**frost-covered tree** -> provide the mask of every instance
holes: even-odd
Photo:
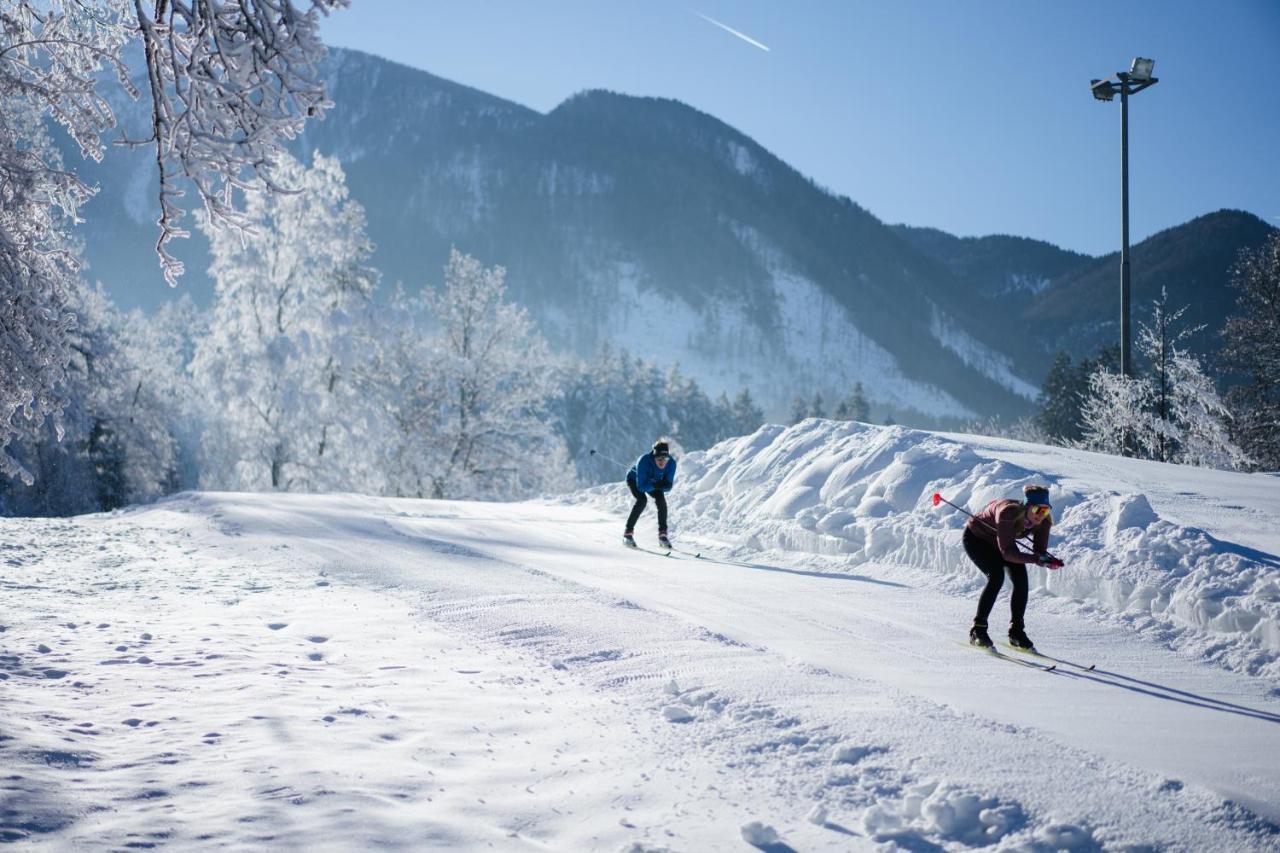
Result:
[[[401,455],[408,468],[399,474],[415,483],[414,495],[435,498],[507,499],[575,485],[563,441],[553,431],[549,410],[555,391],[550,351],[524,309],[505,300],[505,270],[501,267],[486,268],[477,259],[453,249],[445,269],[444,287],[425,290],[421,301],[437,328],[426,369],[418,376],[401,408],[407,446]]]
[[[1223,355],[1229,367],[1241,381],[1228,395],[1228,400],[1236,414],[1235,433],[1244,449],[1263,470],[1280,471],[1280,232],[1273,232],[1265,244],[1256,250],[1244,252],[1233,271],[1232,284],[1237,294],[1236,312],[1228,320],[1223,333],[1225,340]]]
[[[1167,290],[1162,287],[1160,295],[1152,304],[1152,320],[1150,324],[1139,322],[1139,350],[1145,358],[1151,385],[1151,403],[1155,417],[1164,424],[1172,425],[1174,421],[1173,400],[1178,379],[1175,361],[1181,353],[1179,345],[1204,328],[1203,324],[1193,328],[1180,328],[1178,324],[1188,306],[1171,311],[1168,304]],[[1161,461],[1170,461],[1176,453],[1176,429],[1166,427],[1157,434],[1153,457]]]
[[[88,189],[68,173],[54,167],[58,157],[42,127],[38,115],[6,69],[13,63],[0,58],[0,379],[0,477],[17,477],[29,485],[34,473],[7,450],[12,442],[38,435],[47,417],[57,417],[65,400],[59,391],[72,355],[70,336],[75,321],[68,307],[79,266],[78,255],[67,246],[62,229],[88,194]]]
[[[298,191],[293,193],[251,196],[246,209],[254,228],[246,233],[207,225],[213,258],[210,271],[217,287],[209,333],[197,343],[191,371],[207,406],[210,426],[205,435],[202,485],[218,488],[305,491],[353,487],[350,472],[357,467],[363,412],[353,378],[354,365],[363,358],[363,325],[378,273],[367,263],[374,248],[365,235],[364,209],[348,197],[344,175],[337,160],[317,154],[309,170],[291,158],[282,159],[279,175]]]
[[[197,307],[187,294],[178,300],[166,303],[150,315],[136,310],[123,317],[119,341],[131,367],[129,388],[135,401],[155,413],[153,430],[163,429],[173,454],[162,473],[157,467],[155,478],[148,479],[147,494],[135,493],[133,501],[197,487],[199,482],[198,454],[206,412],[192,384],[189,369],[194,356],[196,342],[208,336],[208,314]],[[160,437],[150,444],[159,447]]]
[[[279,189],[275,158],[282,140],[298,135],[305,121],[331,106],[315,67],[324,50],[318,36],[320,16],[348,4],[345,0],[314,0],[302,5],[289,0],[201,0],[193,3],[170,0],[9,0],[2,18],[4,42],[0,49],[0,79],[39,110],[63,125],[87,157],[102,158],[102,135],[116,123],[107,99],[99,90],[108,78],[99,73],[106,68],[129,96],[148,98],[151,109],[150,137],[120,141],[154,147],[160,180],[160,237],[157,247],[167,279],[172,283],[183,270],[164,248],[171,239],[182,236],[181,180],[193,186],[210,220],[220,227],[249,225],[236,203],[236,191],[253,188]],[[130,46],[139,45],[146,88],[140,91],[131,81]]]
[[[346,0],[311,0],[305,7],[288,0],[201,0],[195,3],[166,0],[7,0],[0,9],[0,372],[0,475],[31,478],[5,449],[14,438],[38,432],[46,417],[55,416],[65,400],[58,391],[70,358],[68,338],[74,320],[65,308],[78,264],[65,247],[65,226],[93,192],[62,166],[42,130],[47,118],[62,126],[87,158],[103,158],[103,136],[116,122],[103,88],[117,84],[129,97],[148,97],[152,112],[149,136],[121,143],[153,146],[160,180],[158,251],[165,276],[172,284],[183,270],[165,244],[185,233],[180,226],[182,183],[193,186],[211,221],[238,228],[247,224],[236,194],[249,188],[281,189],[275,155],[283,139],[296,136],[306,118],[321,114],[329,105],[315,67],[323,48],[317,37],[319,15],[346,4]],[[140,55],[146,91],[134,86],[129,60]]]
[[[1172,427],[1174,441],[1165,443],[1163,447],[1174,446],[1173,461],[1194,465],[1228,469],[1246,468],[1250,463],[1248,456],[1231,438],[1228,426],[1232,420],[1232,414],[1221,398],[1212,379],[1205,374],[1198,360],[1189,353],[1176,352],[1171,359],[1170,376],[1171,391],[1168,402],[1168,422]]]
[[[1119,365],[1119,347],[1114,345],[1102,349],[1093,357],[1074,362],[1066,352],[1060,352],[1055,356],[1037,399],[1033,426],[1027,432],[1028,440],[1071,446],[1078,444],[1083,438],[1082,406],[1089,392],[1090,377],[1101,368],[1116,373]]]
[[[1158,442],[1161,426],[1151,412],[1152,391],[1151,384],[1145,377],[1129,377],[1100,366],[1089,377],[1089,388],[1081,408],[1082,436],[1080,444],[1084,448],[1117,455],[1126,455],[1135,450],[1141,457],[1148,458]]]
[[[1152,305],[1152,322],[1140,324],[1138,348],[1147,369],[1144,375],[1127,378],[1100,367],[1091,375],[1089,391],[1082,409],[1083,447],[1113,453],[1130,452],[1142,458],[1216,467],[1238,467],[1245,462],[1245,454],[1230,440],[1227,427],[1232,417],[1196,357],[1179,346],[1201,328],[1179,329],[1177,322],[1185,310],[1169,311],[1165,292]]]
[[[665,435],[685,449],[702,449],[728,437],[751,433],[763,422],[763,414],[744,389],[732,403],[725,393],[713,400],[675,365],[664,373],[656,366],[605,345],[594,361],[571,364],[562,370],[562,394],[556,405],[557,432],[564,436],[572,460],[583,482],[596,483],[621,480],[628,466],[660,436]]]
[[[154,358],[173,356],[136,343],[141,315],[122,316],[101,290],[78,285],[71,293],[68,306],[79,319],[69,338],[72,354],[62,385],[65,402],[58,432],[48,424],[17,441],[12,449],[34,476],[32,483],[21,484],[13,480],[0,481],[0,501],[6,513],[60,515],[111,509],[129,503],[153,499],[179,486],[177,424],[182,420],[173,388],[156,386],[149,378]]]
[[[627,352],[615,350],[606,342],[592,361],[571,363],[561,372],[561,395],[555,406],[557,431],[565,441],[568,452],[581,480],[590,484],[622,480],[626,469],[641,449],[654,440],[649,434],[667,427],[665,423],[658,427],[654,411],[644,409],[634,397],[637,372],[642,378],[653,374],[648,366],[631,358]]]

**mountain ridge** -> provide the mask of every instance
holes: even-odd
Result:
[[[788,410],[791,396],[820,394],[834,402],[862,381],[880,415],[920,424],[956,424],[976,416],[1026,413],[1044,369],[1043,347],[1106,337],[1105,321],[1082,337],[1071,294],[1103,262],[1041,241],[1006,235],[962,239],[934,229],[887,225],[851,199],[826,190],[737,129],[679,100],[629,95],[601,89],[581,91],[544,113],[423,71],[356,51],[334,49],[322,66],[335,105],[323,121],[309,123],[290,149],[305,160],[315,151],[340,157],[352,196],[364,206],[383,277],[414,287],[434,281],[451,246],[508,269],[510,295],[529,308],[555,346],[588,356],[608,341],[659,363],[678,362],[712,393],[748,387],[773,418]],[[91,228],[82,229],[92,270],[126,306],[133,287],[164,293],[150,250],[154,237],[145,201],[155,195],[144,152],[117,152],[104,166],[84,168],[104,189],[87,213]],[[992,309],[1007,313],[1011,324],[1058,322],[1064,331],[1031,344],[1008,337],[1008,323],[992,323]],[[190,271],[185,287],[209,293],[202,236],[179,247]],[[1145,275],[1135,246],[1135,277]]]

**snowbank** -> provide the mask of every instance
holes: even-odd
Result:
[[[1022,485],[1034,481],[1049,484],[1056,522],[1050,548],[1068,564],[1058,572],[1032,567],[1032,592],[1076,601],[1189,653],[1253,675],[1280,676],[1280,562],[1270,554],[1222,541],[1204,530],[1182,526],[1160,517],[1127,467],[1089,489],[1066,488],[1062,481],[1085,482],[1089,477],[1048,474],[979,452],[962,438],[903,428],[810,419],[791,427],[768,425],[749,436],[731,440],[681,459],[681,481],[673,498],[673,523],[681,533],[729,542],[740,552],[798,551],[831,557],[850,569],[870,563],[919,569],[929,584],[969,595],[979,577],[958,543],[966,517],[948,506],[932,506],[934,492],[975,512],[997,497],[1020,497]],[[1085,468],[1081,456],[1096,468],[1098,455],[1045,447],[1058,469]],[[592,489],[592,499],[620,508],[630,500],[619,488]],[[1205,470],[1204,477],[1251,479],[1250,475]],[[1144,463],[1143,476],[1159,476],[1159,463]],[[1195,503],[1196,494],[1181,493],[1186,503]]]

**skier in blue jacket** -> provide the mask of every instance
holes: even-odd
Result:
[[[635,503],[628,518],[624,535],[624,544],[635,548],[634,529],[637,520],[646,507],[648,494],[653,497],[658,513],[658,540],[661,547],[671,548],[667,530],[667,507],[665,494],[673,487],[678,460],[670,456],[668,442],[658,439],[651,451],[640,456],[633,467],[628,471],[626,482],[635,499]]]

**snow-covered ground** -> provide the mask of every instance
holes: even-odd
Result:
[[[548,501],[507,505],[355,497],[192,493],[122,513],[57,520],[0,520],[0,838],[34,849],[250,849],[749,850],[992,849],[1011,850],[1270,850],[1280,841],[1280,478],[1158,465],[984,438],[809,420],[792,428],[771,427],[683,459],[671,509],[678,543],[704,557],[625,551],[618,542],[626,491],[619,485]],[[1008,653],[997,659],[964,645],[979,579],[958,546],[961,515],[929,500],[934,491],[974,508],[1033,479],[1050,484],[1058,522],[1051,548],[1068,562],[1059,573],[1036,569],[1027,630],[1052,661]],[[641,544],[654,542],[652,510],[642,521]]]

